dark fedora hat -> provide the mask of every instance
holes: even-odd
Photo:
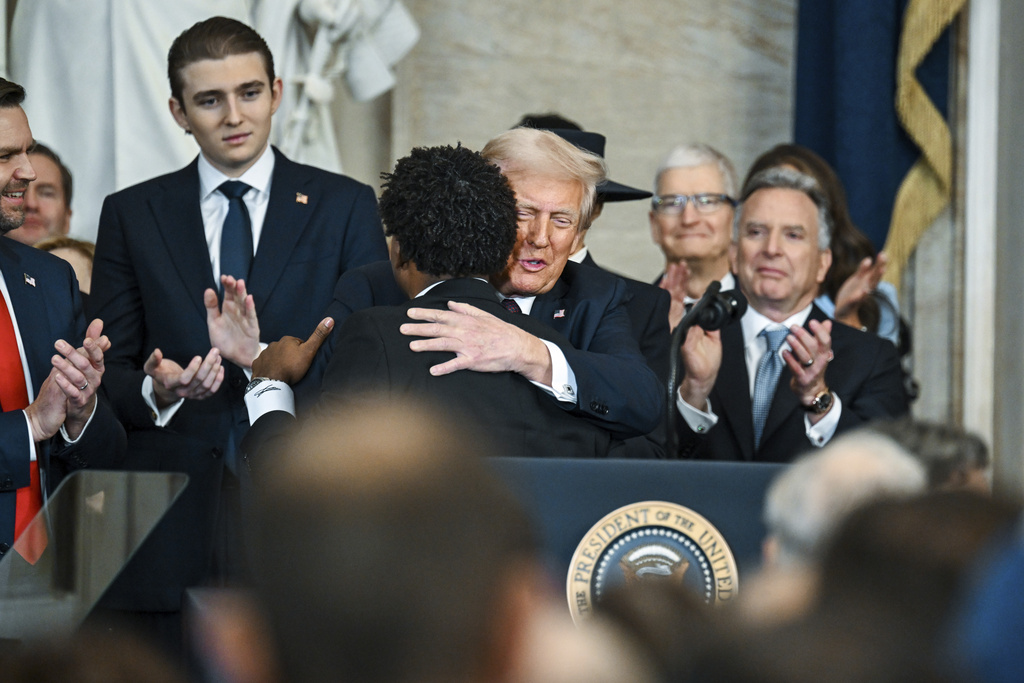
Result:
[[[606,138],[601,134],[592,132],[560,128],[550,128],[549,130],[582,149],[603,158]],[[597,186],[598,201],[609,202],[614,202],[644,199],[653,196],[651,192],[632,187],[607,179]]]

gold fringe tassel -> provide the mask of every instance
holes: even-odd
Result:
[[[922,155],[905,177],[897,192],[885,249],[890,260],[885,279],[899,286],[904,268],[925,231],[930,227],[949,201],[952,181],[952,144],[950,131],[941,114],[929,98],[915,75],[915,71],[946,28],[965,5],[968,0],[910,0],[906,9],[900,41],[897,70],[896,110],[902,126],[920,149]]]

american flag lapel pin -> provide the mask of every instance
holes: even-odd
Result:
[[[36,282],[34,277],[26,273],[24,275],[24,282],[32,287],[36,287]]]
[[[295,201],[297,203],[305,205],[308,204],[308,196],[300,192],[297,191]]]
[[[564,318],[565,316],[565,309],[557,309],[553,315],[553,318]]]

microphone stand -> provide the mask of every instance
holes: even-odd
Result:
[[[670,344],[670,356],[667,386],[667,401],[665,418],[667,457],[673,459],[678,456],[679,442],[676,426],[677,413],[676,398],[680,377],[681,346],[689,329],[699,322],[701,314],[717,296],[721,289],[721,283],[717,280],[711,282],[701,298],[684,316],[672,334]]]

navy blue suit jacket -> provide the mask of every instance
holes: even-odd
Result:
[[[710,397],[713,412],[718,416],[719,422],[704,435],[695,434],[680,416],[677,421],[682,457],[723,460],[769,462],[789,462],[802,452],[812,447],[805,434],[804,413],[795,394],[790,388],[791,371],[784,365],[766,420],[759,449],[754,449],[752,409],[741,324],[732,324],[723,328],[721,334],[723,353],[722,365]],[[825,376],[827,385],[842,401],[842,411],[836,434],[861,425],[873,419],[898,417],[909,410],[896,349],[889,341],[834,321],[831,335],[834,358],[828,365]],[[807,320],[825,321],[829,318],[815,305]]]
[[[569,343],[559,345],[576,377],[578,386],[578,403],[572,412],[590,419],[620,439],[646,434],[657,426],[663,413],[664,401],[659,379],[648,366],[631,331],[627,307],[630,300],[624,279],[604,271],[569,262],[551,291],[537,296],[530,315],[560,333]],[[345,275],[338,283],[330,310],[339,325],[354,312],[372,306],[401,304],[408,299],[397,286],[389,264],[373,263],[357,269]]]
[[[633,333],[648,364],[660,379],[667,379],[671,334],[669,327],[668,315],[671,301],[669,293],[656,286],[617,274],[601,267],[588,252],[582,264],[617,275],[625,281],[630,300],[627,309]]]
[[[165,429],[155,429],[152,415],[141,394],[144,362],[155,347],[184,367],[194,356],[205,356],[211,348],[202,293],[208,288],[216,288],[200,210],[198,169],[196,160],[185,168],[107,196],[101,213],[89,309],[105,320],[112,345],[104,388],[129,432],[128,468],[188,472],[191,482],[161,527],[176,527],[179,538],[165,540],[173,573],[184,576],[155,579],[170,590],[161,603],[148,609],[176,609],[181,587],[195,584],[206,572],[224,456],[249,425],[242,395],[248,380],[241,369],[226,361],[225,382],[216,394],[205,400],[186,400]],[[262,340],[269,343],[287,335],[305,338],[315,328],[329,304],[336,281],[348,269],[388,256],[371,188],[346,177],[295,163],[276,150],[268,208],[246,288],[254,297]],[[320,378],[312,373],[303,384],[318,392]]]
[[[51,370],[51,358],[56,340],[62,339],[79,347],[86,329],[77,281],[68,263],[47,253],[28,247],[8,238],[0,238],[0,267],[9,292],[20,332],[35,395]],[[68,445],[59,435],[37,447],[41,480],[46,491],[50,494],[69,471],[87,466],[112,467],[119,464],[125,449],[124,431],[107,405],[100,400],[93,418],[77,443]],[[20,409],[0,413],[0,556],[13,544],[16,490],[29,485],[30,471],[30,439],[24,414]]]

